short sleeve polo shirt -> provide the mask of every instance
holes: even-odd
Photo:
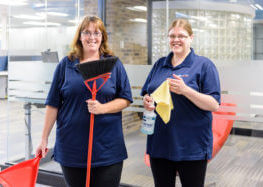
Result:
[[[163,158],[174,161],[211,159],[212,153],[213,138],[212,133],[212,112],[200,109],[184,96],[176,94],[171,92],[174,108],[171,113],[171,118],[168,124],[165,124],[157,114],[154,133],[153,135],[148,135],[147,142],[147,153],[156,158]],[[168,78],[173,78],[173,73],[179,76],[184,80],[185,84],[197,91],[212,96],[220,103],[220,85],[218,72],[214,64],[207,58],[195,54],[193,49],[191,47],[191,51],[184,61],[180,65],[173,67],[171,61],[173,55],[172,51],[167,57],[160,58],[154,65],[142,89],[141,95],[150,94],[157,88]]]
[[[72,167],[80,167],[85,168],[87,164],[88,141],[89,135],[90,115],[85,100],[93,98],[90,92],[86,87],[80,74],[75,65],[80,61],[77,59],[72,62],[66,56],[58,65],[54,73],[53,80],[45,104],[58,108],[56,135],[56,139],[54,151],[54,159],[62,165]],[[92,161],[92,167],[103,166],[110,165],[121,161],[127,158],[127,153],[124,141],[122,129],[122,112],[118,112],[116,113],[95,115],[93,140]],[[132,96],[129,81],[125,70],[119,58],[112,71],[111,77],[107,81],[97,93],[96,98],[99,102],[104,103],[114,100],[116,98],[123,98],[131,102],[132,102]],[[101,85],[103,81],[101,78],[96,81],[97,85],[97,89]],[[90,83],[90,87],[92,87],[92,83]]]

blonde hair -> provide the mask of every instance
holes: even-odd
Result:
[[[179,27],[184,29],[185,30],[186,30],[190,37],[193,33],[191,25],[187,19],[180,18],[178,19],[174,20],[169,29],[168,31],[169,33],[171,29],[175,27]]]
[[[83,59],[83,48],[82,44],[80,40],[81,32],[86,29],[89,25],[90,23],[94,23],[99,30],[101,31],[102,35],[102,39],[101,44],[99,50],[99,54],[102,55],[113,55],[113,52],[109,49],[108,44],[108,38],[107,34],[106,29],[102,21],[99,17],[95,16],[86,16],[82,21],[78,27],[71,44],[71,49],[69,53],[68,54],[68,58],[72,61],[76,59],[76,58]]]

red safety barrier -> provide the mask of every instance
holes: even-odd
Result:
[[[22,162],[12,166],[0,172],[0,187],[1,185],[4,187],[35,187],[36,182],[38,173],[39,164],[41,157],[41,155],[38,156],[32,159],[28,160]]]
[[[233,126],[234,120],[224,119],[216,115],[236,115],[236,113],[235,112],[231,112],[217,111],[218,112],[213,112],[213,120],[212,124],[213,138],[213,147],[212,158],[218,153],[224,144],[228,137],[230,133]],[[229,103],[222,103],[221,106],[236,106],[235,104]]]
[[[144,157],[144,161],[146,166],[150,167],[150,158],[149,154],[145,153]]]
[[[228,137],[230,133],[233,126],[234,120],[224,119],[216,115],[236,115],[236,113],[234,112],[230,112],[218,111],[212,113],[213,117],[212,125],[213,139],[213,146],[212,159],[218,153],[224,144]],[[150,167],[150,159],[149,155],[145,153],[144,158],[144,159],[146,166]],[[221,106],[236,106],[235,104],[229,103],[221,103]]]

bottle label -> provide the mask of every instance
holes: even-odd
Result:
[[[143,115],[143,120],[146,121],[147,120],[151,120],[155,121],[156,117],[152,116],[154,117],[144,116]]]
[[[142,122],[141,131],[142,132],[145,134],[149,134],[147,135],[153,134],[154,130],[154,127],[156,118],[155,114],[154,116],[152,115],[148,116],[150,115],[144,115],[143,118]]]

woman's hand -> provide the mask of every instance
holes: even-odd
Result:
[[[143,100],[144,108],[149,111],[151,111],[155,109],[155,107],[153,103],[154,103],[154,101],[152,97],[150,97],[147,93],[145,96],[144,94]]]
[[[105,108],[103,103],[102,105],[99,101],[90,99],[88,100],[86,100],[87,106],[90,113],[95,114],[102,114],[106,113]]]
[[[47,146],[48,144],[48,140],[47,139],[43,139],[40,144],[37,148],[35,154],[37,157],[40,153],[44,159],[47,154],[48,152]]]
[[[174,74],[173,75],[174,79],[168,79],[170,84],[170,91],[177,94],[183,95],[187,98],[199,108],[203,110],[212,111],[216,111],[219,107],[219,105],[217,101],[212,96],[201,93],[193,89],[185,84],[182,78]]]
[[[184,95],[188,88],[188,87],[184,82],[182,78],[174,74],[173,75],[174,79],[169,78],[168,80],[169,80],[170,87],[170,91],[179,95]]]

